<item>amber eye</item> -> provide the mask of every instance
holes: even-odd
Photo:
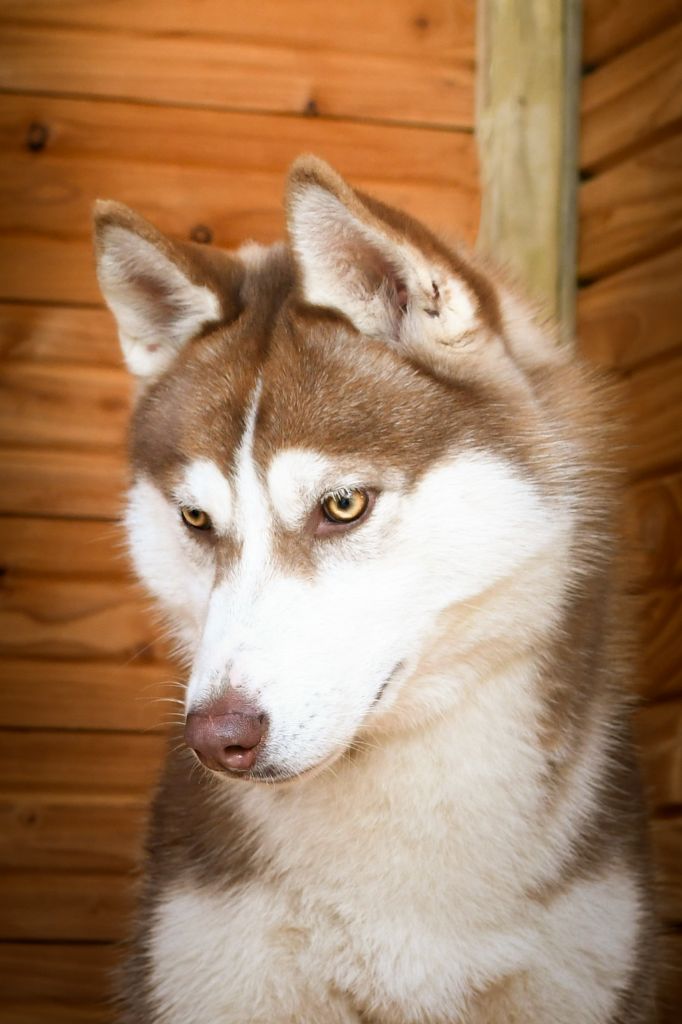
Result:
[[[180,509],[182,518],[187,525],[198,530],[207,530],[211,528],[211,521],[207,513],[197,508],[184,506]]]
[[[321,502],[324,515],[330,522],[338,524],[349,524],[359,519],[367,509],[369,502],[369,496],[365,491],[357,489],[348,489],[344,488],[326,495]]]

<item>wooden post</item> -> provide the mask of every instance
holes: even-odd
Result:
[[[477,130],[481,171],[482,213],[478,245],[498,262],[510,266],[515,274],[561,323],[563,337],[572,337],[575,325],[578,146],[578,105],[580,74],[581,0],[479,0]]]

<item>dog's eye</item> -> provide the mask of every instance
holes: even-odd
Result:
[[[359,519],[367,510],[369,503],[369,496],[365,491],[358,489],[344,489],[327,494],[322,501],[322,509],[325,517],[329,522],[339,524],[350,524]]]
[[[186,525],[198,530],[207,530],[211,528],[211,520],[207,513],[200,509],[187,506],[182,506],[180,510],[182,518]]]

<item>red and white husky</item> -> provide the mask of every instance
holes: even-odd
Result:
[[[620,653],[622,608],[614,579],[612,439],[605,430],[604,388],[537,314],[471,253],[447,246],[417,222],[352,189],[321,161],[306,156],[294,165],[287,187],[288,243],[228,253],[171,241],[127,208],[105,201],[96,212],[98,274],[104,295],[117,320],[125,359],[141,384],[130,435],[133,478],[126,520],[135,568],[170,618],[191,666],[186,689],[186,748],[169,756],[153,812],[135,945],[121,988],[124,1021],[140,1024],[618,1024],[651,1021],[653,933],[640,807],[622,690],[629,670]]]

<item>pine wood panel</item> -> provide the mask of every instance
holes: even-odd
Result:
[[[0,726],[63,729],[94,729],[132,731],[146,731],[170,721],[181,708],[174,701],[183,697],[177,682],[184,677],[180,669],[162,662],[145,663],[117,661],[111,663],[28,658],[14,659],[6,657],[0,660],[0,686],[3,696],[0,706]]]
[[[638,147],[653,135],[671,127],[682,117],[682,22],[629,50],[584,78],[582,96],[580,161],[583,168],[592,169]]]
[[[5,575],[53,576],[100,579],[130,579],[128,558],[125,549],[125,532],[122,524],[83,520],[49,519],[24,516],[5,516],[0,521],[0,571]]]
[[[125,438],[130,411],[132,386],[131,378],[123,369],[53,364],[6,363],[0,366],[0,445],[30,445],[60,448],[76,447],[96,449],[121,447]]]
[[[682,133],[651,147],[584,183],[580,190],[580,220],[579,273],[582,278],[599,277],[670,248],[682,240]]]
[[[649,0],[645,3],[640,0],[585,0],[583,7],[583,63],[589,66],[600,63],[617,53],[664,29],[678,20],[682,14],[681,0]]]
[[[0,21],[38,27],[87,27],[119,33],[124,25],[126,33],[157,34],[162,41],[165,35],[195,33],[210,34],[219,39],[225,36],[248,38],[257,44],[259,40],[278,45],[290,45],[304,51],[311,48],[326,49],[331,47],[369,53],[414,54],[416,38],[423,51],[431,56],[442,54],[451,59],[458,53],[471,57],[475,47],[474,32],[475,5],[469,0],[372,0],[371,16],[365,4],[356,0],[320,6],[317,0],[292,0],[283,11],[281,0],[230,0],[229,5],[220,0],[175,0],[171,6],[162,0],[147,0],[143,3],[127,0],[92,5],[88,0],[32,0],[29,5],[22,0],[0,0]]]
[[[682,864],[682,818],[674,818],[654,819],[650,824],[650,834],[655,868],[656,886],[659,914],[663,920],[671,922],[682,922],[682,877],[680,873],[680,864]]]
[[[46,868],[36,872],[22,871],[3,872],[0,876],[0,940],[28,940],[111,941],[123,938],[127,931],[134,907],[134,892],[127,875],[90,872],[56,872]]]
[[[647,592],[640,597],[638,622],[639,632],[639,691],[642,695],[653,699],[682,694],[682,651],[679,643],[682,632],[682,584],[665,588],[658,588]],[[682,733],[677,740],[682,745]],[[675,706],[670,705],[672,716]],[[682,749],[678,754],[682,759]]]
[[[0,140],[6,142],[10,154],[5,164],[4,203],[0,209],[2,298],[84,303],[102,301],[94,277],[89,225],[92,201],[102,195],[120,199],[147,215],[168,233],[187,238],[198,223],[210,229],[216,244],[229,248],[250,237],[266,242],[282,236],[283,227],[281,204],[284,168],[301,150],[313,149],[347,173],[358,167],[358,153],[362,153],[364,170],[353,180],[445,231],[473,238],[479,212],[473,139],[467,134],[408,128],[384,127],[197,111],[163,111],[145,106],[7,97],[0,111]],[[49,124],[52,141],[40,155],[25,151],[26,126],[36,118]],[[271,138],[278,140],[272,157],[267,146]],[[182,148],[195,154],[185,162]],[[210,142],[222,138],[220,147]]]
[[[151,734],[33,730],[0,730],[0,776],[3,788],[3,799],[23,797],[55,797],[64,802],[83,803],[91,797],[116,803],[128,803],[148,794],[155,781],[167,741],[166,736],[160,732]]]
[[[52,451],[48,449],[0,449],[0,476],[4,485],[0,490],[0,514],[85,518],[112,520],[118,518],[123,507],[123,492],[128,477],[124,456],[105,452],[98,453]]]
[[[121,367],[122,361],[112,317],[105,309],[97,309],[51,306],[40,304],[22,304],[0,303],[0,365],[12,362],[78,364],[101,367]]]
[[[152,618],[149,600],[135,587],[126,583],[30,578],[5,578],[0,589],[0,652],[6,656],[22,656],[61,659],[114,659],[120,663],[144,655],[144,660],[164,658],[163,647],[158,638],[164,632]]]
[[[679,1024],[679,1012],[682,1005],[682,932],[678,931],[665,935],[660,944],[660,955],[659,1019],[659,1024]]]
[[[638,475],[665,471],[676,468],[682,461],[682,350],[675,355],[636,369],[627,375],[627,410],[631,421],[630,426],[631,443],[627,453],[628,464],[633,474]]]
[[[682,805],[682,701],[668,701],[641,708],[635,715],[635,733],[639,746],[640,758],[652,810]]]
[[[39,799],[23,798],[10,801],[0,798],[0,871],[33,870],[40,872],[46,868],[55,871],[128,872],[139,862],[142,846],[142,832],[146,817],[145,801],[112,804],[104,800],[81,800],[77,804]]]
[[[650,358],[665,354],[682,345],[682,248],[675,249],[602,279],[580,290],[578,297],[578,337],[581,350],[588,359],[601,365],[623,369],[630,368]]]
[[[673,474],[645,481],[632,488],[628,496],[628,532],[632,540],[632,548],[638,552],[640,560],[636,581],[641,589],[682,584],[682,471]]]
[[[114,1015],[112,1009],[99,1003],[85,1006],[71,1004],[32,1002],[9,1002],[0,1007],[0,1024],[114,1024]],[[31,943],[33,949],[36,943]]]
[[[114,945],[61,944],[39,943],[32,944],[0,943],[0,988],[3,993],[3,1004],[46,1001],[47,1008],[55,1004],[96,1004],[109,986],[109,976],[118,960],[119,953]],[[2,1016],[4,1010],[0,1008],[0,1020],[8,1021],[12,1018]],[[51,1021],[49,1013],[39,1021]]]
[[[320,5],[312,0],[284,4],[271,0],[222,4],[174,0],[172,7],[157,0],[142,4],[121,0],[108,12],[106,4],[5,2],[1,5],[0,86],[16,91],[52,91],[239,109],[303,113],[310,110],[326,115],[448,125],[472,126],[474,54],[474,4],[465,0],[430,0],[427,10],[416,0],[380,0],[369,5],[356,2]]]

